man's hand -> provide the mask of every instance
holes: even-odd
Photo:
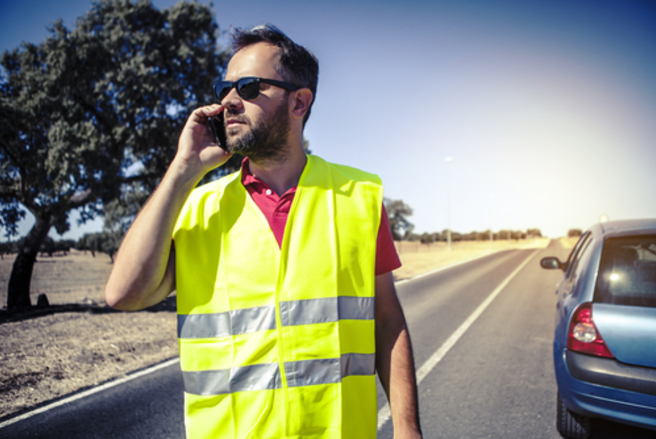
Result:
[[[230,158],[232,154],[225,151],[217,145],[208,124],[208,118],[220,114],[224,108],[218,104],[213,104],[208,106],[198,108],[192,112],[185,125],[179,139],[178,149],[172,165],[180,166],[185,174],[199,179],[209,171],[223,164]]]
[[[207,124],[207,119],[224,111],[222,106],[216,104],[195,109],[188,119],[179,140],[177,153],[167,172],[157,188],[137,217],[124,238],[116,257],[105,291],[105,299],[110,306],[123,310],[138,310],[155,304],[167,297],[175,288],[175,255],[171,239],[175,223],[187,198],[201,178],[210,170],[219,166],[227,161],[231,155],[216,145],[210,129]]]

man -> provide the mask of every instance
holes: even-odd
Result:
[[[139,214],[120,247],[106,290],[106,302],[117,309],[134,310],[152,306],[177,289],[180,359],[185,385],[186,427],[188,437],[267,438],[375,438],[376,434],[376,370],[388,395],[396,437],[421,438],[412,352],[404,316],[397,298],[391,270],[399,266],[397,254],[380,256],[382,247],[389,249],[391,238],[382,207],[382,186],[376,176],[351,168],[331,164],[304,152],[302,134],[316,91],[318,64],[313,55],[270,25],[235,32],[232,56],[224,80],[214,86],[219,103],[194,110],[180,135],[178,151],[160,185]],[[235,152],[246,156],[241,171],[193,190],[204,174],[223,163]],[[208,127],[207,119],[223,113],[228,151],[218,148]]]

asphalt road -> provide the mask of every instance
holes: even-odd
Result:
[[[509,250],[396,285],[409,325],[418,369],[428,361],[434,362],[439,349],[443,354],[430,371],[425,373],[419,386],[421,419],[425,438],[560,438],[555,428],[556,390],[551,357],[551,345],[555,306],[555,286],[561,273],[540,269],[539,259],[550,254],[565,259],[568,253],[553,242],[550,248],[542,250]],[[20,421],[0,429],[1,438],[184,438],[182,406],[182,384],[178,365],[174,364],[150,374]],[[608,422],[596,424],[595,438],[631,437],[636,438],[653,437],[654,433]],[[388,419],[379,430],[378,438],[393,438],[392,422]],[[468,320],[470,325],[444,355],[444,345],[454,341],[453,335]],[[497,295],[481,313],[479,307],[495,290]],[[379,409],[384,409],[386,399],[379,385]],[[475,320],[468,319],[478,308],[480,312]]]

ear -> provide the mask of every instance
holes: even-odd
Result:
[[[303,119],[309,108],[312,102],[313,98],[313,94],[309,88],[302,88],[291,94],[293,101],[291,106],[293,118]]]

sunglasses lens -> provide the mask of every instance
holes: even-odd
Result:
[[[214,88],[215,96],[220,104],[227,95],[231,89],[232,87],[232,83],[230,82],[220,82],[216,84]]]
[[[256,79],[250,78],[246,78],[238,81],[237,84],[237,89],[238,93],[243,99],[248,100],[252,100],[256,98],[259,94],[260,87],[259,83]]]
[[[244,100],[252,100],[258,97],[260,88],[258,78],[243,78],[234,83],[227,81],[217,82],[214,86],[214,90],[215,96],[220,104],[229,93],[234,86],[236,88],[239,95]]]

